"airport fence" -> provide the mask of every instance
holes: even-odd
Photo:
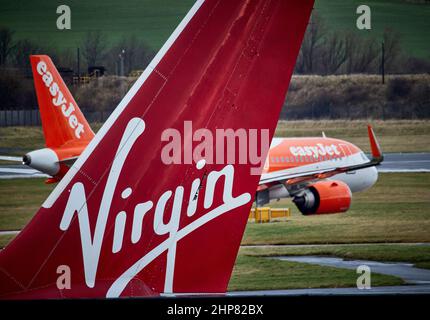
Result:
[[[32,110],[0,110],[0,127],[17,126],[40,126],[41,122],[39,110],[34,109]],[[83,111],[84,114],[88,122],[92,123],[96,122],[100,122],[102,123],[106,121],[110,114],[110,112],[97,111],[89,112]]]

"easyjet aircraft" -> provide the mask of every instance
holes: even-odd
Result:
[[[371,160],[356,146],[346,141],[324,137],[304,138],[273,138],[257,192],[256,199],[257,206],[263,205],[274,199],[292,197],[294,202],[302,213],[306,215],[343,212],[349,209],[351,202],[351,192],[362,191],[371,187],[377,180],[378,175],[375,167],[383,161],[382,153],[372,128],[368,125],[368,132],[372,154]]]
[[[186,120],[213,133],[218,128],[261,132],[268,129],[270,140],[273,135],[313,5],[313,0],[240,0],[234,1],[198,0],[127,94],[58,184],[31,221],[0,254],[0,298],[8,299],[149,296],[183,293],[225,293],[260,177],[252,174],[250,158],[246,164],[206,163],[204,159],[191,164],[165,165],[160,157],[162,146],[159,140],[165,129],[179,129]],[[79,121],[72,121],[75,136]]]
[[[46,147],[42,149],[29,152],[21,158],[17,157],[1,157],[2,160],[21,162],[35,169],[52,177],[45,181],[48,183],[57,182],[65,175],[71,165],[77,158],[95,135],[92,130],[50,58],[45,55],[34,55],[30,57],[33,74],[35,89],[38,101]]]

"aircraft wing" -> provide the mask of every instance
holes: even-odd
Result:
[[[368,131],[372,154],[372,159],[361,164],[339,167],[334,167],[315,170],[311,170],[301,169],[300,167],[272,172],[264,174],[261,177],[259,185],[278,182],[287,185],[294,185],[300,183],[318,180],[326,179],[337,174],[358,170],[379,165],[383,160],[383,155],[381,149],[371,126],[369,124]]]
[[[39,171],[34,169],[24,168],[19,168],[15,166],[5,166],[0,168],[0,178],[18,178],[29,177],[33,178],[38,177],[49,177],[49,176]]]
[[[73,165],[74,163],[78,158],[78,156],[74,156],[76,157],[71,157],[63,159],[62,159],[58,162],[66,165],[69,166],[69,167]]]
[[[0,156],[0,160],[6,161],[17,162],[21,162],[22,164],[22,157],[6,156]]]

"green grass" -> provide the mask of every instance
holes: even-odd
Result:
[[[367,191],[353,194],[352,206],[348,212],[340,214],[313,216],[302,216],[290,200],[282,200],[271,204],[272,207],[291,207],[293,216],[284,222],[264,224],[248,224],[243,240],[243,244],[302,244],[351,243],[400,242],[430,242],[430,173],[381,173],[377,184]]]
[[[337,287],[355,287],[357,278],[356,271],[330,267],[325,267],[303,263],[276,260],[262,257],[239,254],[235,265],[228,289],[230,291],[259,290],[284,289]],[[401,279],[393,276],[384,275],[372,273],[372,286],[377,286],[400,285],[404,283]]]
[[[430,269],[430,261],[426,261],[424,262],[419,262],[415,264],[416,267],[426,269]]]
[[[18,126],[16,127],[0,127],[0,149],[8,149],[1,153],[2,155],[9,154],[18,155],[22,155],[27,152],[45,147],[45,142],[43,134],[42,127],[36,126]],[[101,123],[92,123],[91,126],[96,133],[101,126]],[[2,161],[1,164],[10,163],[10,162]]]
[[[2,248],[11,241],[14,237],[14,235],[0,235],[0,248]]]
[[[71,16],[72,26],[71,30],[57,30],[56,25],[57,16],[56,9],[61,3],[56,0],[36,0],[29,2],[3,2],[0,14],[1,25],[6,26],[16,31],[16,37],[20,39],[28,38],[43,46],[56,47],[62,49],[69,48],[74,50],[81,42],[86,33],[91,30],[100,30],[106,34],[110,43],[115,43],[122,37],[133,34],[138,36],[155,49],[159,49],[195,1],[192,0],[165,0],[161,1],[155,0],[129,0],[125,2],[114,0],[92,1],[76,1],[67,4],[71,7]]]
[[[390,262],[405,262],[412,263],[418,267],[430,269],[430,246],[417,244],[373,244],[371,245],[360,245],[316,246],[278,247],[274,246],[265,248],[257,247],[242,247],[240,253],[249,256],[267,257],[274,256],[302,256],[307,255],[328,256],[339,257],[351,260],[366,260]]]
[[[382,36],[384,29],[389,28],[399,32],[401,44],[404,51],[411,55],[426,58],[430,58],[430,42],[428,38],[428,34],[424,30],[430,30],[430,7],[429,3],[425,4],[411,3],[414,1],[398,0],[374,0],[365,2],[358,0],[315,0],[315,9],[323,18],[328,29],[331,30],[350,30],[356,32],[358,35],[371,36],[382,40]],[[366,4],[371,8],[372,22],[372,29],[364,31],[356,29],[356,20],[358,16],[356,12],[357,7],[362,4]]]
[[[23,126],[17,127],[0,127],[0,148],[16,149],[22,152],[26,152],[44,147],[45,145],[42,129],[41,127]]]
[[[130,0],[123,2],[114,0],[84,1],[76,1],[69,3],[72,14],[72,30],[61,31],[56,28],[56,9],[60,2],[53,0],[35,0],[30,2],[18,1],[3,2],[0,14],[1,25],[7,26],[16,31],[16,39],[28,38],[41,45],[60,48],[76,48],[85,34],[89,30],[102,30],[109,36],[109,40],[112,44],[125,35],[134,34],[146,41],[153,48],[158,50],[192,5],[195,0]],[[380,38],[384,28],[391,28],[400,32],[402,46],[407,53],[422,57],[429,57],[430,45],[426,31],[430,29],[430,6],[410,3],[405,1],[381,0],[368,2],[372,10],[372,31],[358,31],[355,26],[357,16],[355,12],[358,5],[363,3],[358,0],[316,0],[315,8],[324,19],[329,30],[356,30],[360,35]]]
[[[55,185],[52,184],[48,185],[44,184],[44,179],[15,179],[11,180],[5,179],[0,180],[0,230],[14,230],[23,228],[34,215]]]

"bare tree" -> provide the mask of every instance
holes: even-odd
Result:
[[[388,71],[395,72],[396,61],[400,57],[401,53],[400,36],[398,32],[395,32],[391,29],[385,29],[383,34],[384,48],[384,53],[385,69]]]
[[[344,63],[346,62],[347,58],[345,46],[345,39],[337,33],[332,33],[326,40],[323,46],[321,46],[321,55],[320,53],[321,64],[320,62],[321,73],[326,74],[335,74]]]
[[[105,57],[107,45],[105,37],[101,31],[88,31],[85,36],[82,43],[82,56],[86,59],[88,66],[94,66],[102,62]]]
[[[76,63],[76,52],[75,48],[65,48],[61,50],[56,52],[56,64],[59,66],[73,69]]]
[[[19,40],[14,47],[13,53],[13,62],[15,66],[22,69],[26,74],[30,69],[30,61],[29,56],[33,54],[47,54],[47,52],[43,52],[41,48],[32,42],[26,39],[22,40]]]
[[[298,59],[296,65],[296,71],[299,73],[311,73],[315,72],[315,62],[318,55],[318,52],[323,41],[324,34],[326,30],[323,21],[315,11],[312,14],[311,19],[308,25],[302,44]]]
[[[13,31],[8,28],[4,27],[0,27],[0,66],[2,66],[6,64],[8,56],[9,56],[13,48],[12,40],[13,36]]]
[[[379,54],[379,48],[373,38],[361,38],[356,34],[351,32],[346,34],[345,39],[345,51],[347,57],[346,66],[346,73],[367,73],[372,72],[372,66]]]
[[[121,54],[121,58],[124,59],[124,73],[127,74],[134,70],[142,70],[147,66],[154,55],[154,51],[145,43],[133,35],[122,39],[121,41],[111,48],[108,54],[107,62],[109,70],[115,70],[119,62],[120,64],[119,54]]]

